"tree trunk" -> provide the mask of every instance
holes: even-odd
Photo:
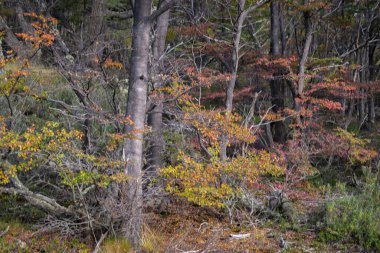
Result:
[[[376,78],[375,74],[375,70],[376,66],[374,57],[377,45],[376,44],[374,45],[369,46],[368,55],[368,68],[369,68],[368,72],[369,81],[374,81]],[[375,96],[374,92],[370,90],[370,93],[368,99],[369,113],[369,117],[368,121],[372,126],[375,122],[376,115],[375,112]]]
[[[140,237],[142,218],[142,172],[143,142],[143,132],[145,124],[145,120],[147,97],[148,66],[150,39],[150,30],[151,26],[149,17],[151,14],[152,0],[140,0],[135,2],[133,11],[134,17],[132,40],[132,50],[130,66],[128,97],[126,115],[134,122],[125,128],[125,132],[134,134],[136,138],[126,139],[124,147],[124,159],[127,163],[125,172],[129,177],[126,189],[126,197],[131,210],[129,210],[128,219],[124,221],[123,228],[125,234],[134,246],[138,247],[140,242]]]
[[[239,54],[241,47],[240,42],[243,29],[244,22],[249,14],[257,8],[261,6],[267,1],[261,0],[252,5],[245,9],[246,0],[239,0],[238,7],[237,18],[234,25],[234,31],[233,44],[231,64],[229,64],[229,73],[231,74],[231,78],[228,84],[226,94],[226,103],[225,101],[226,109],[226,118],[228,121],[228,118],[233,109],[233,96],[234,90],[236,83],[239,64]],[[223,162],[227,157],[228,136],[223,135],[221,140],[220,151],[220,158]]]
[[[295,109],[297,113],[297,119],[296,117],[297,124],[301,125],[301,114],[300,116],[301,107],[297,99],[299,99],[303,97],[303,93],[305,85],[305,77],[306,65],[308,58],[309,53],[313,35],[313,30],[312,26],[310,13],[306,11],[305,13],[304,11],[304,18],[305,32],[306,30],[302,54],[299,65],[298,82],[298,86],[296,90],[296,96],[294,97],[294,101]]]
[[[280,43],[280,5],[279,1],[271,1],[271,40],[270,54],[272,59],[279,58],[281,54],[279,45]],[[281,113],[283,111],[284,107],[285,88],[284,81],[281,77],[284,73],[281,69],[275,69],[273,75],[274,79],[270,81],[270,85],[272,100],[273,112],[277,113]],[[277,121],[271,124],[272,126],[271,130],[273,131],[272,135],[275,142],[286,142],[286,127],[283,121]]]
[[[231,75],[231,78],[228,84],[226,94],[226,103],[225,101],[226,109],[226,117],[229,117],[229,115],[232,111],[233,107],[233,95],[236,82],[237,78],[237,74],[239,61],[239,55],[241,35],[243,27],[244,20],[248,13],[244,12],[245,0],[239,0],[237,17],[238,17],[235,23],[234,30],[234,34],[232,56],[232,61],[230,66],[229,71]],[[222,161],[226,160],[227,156],[228,137],[225,135],[222,136],[220,151],[220,157]]]
[[[89,65],[96,68],[99,62],[102,58],[103,51],[104,47],[104,28],[105,30],[104,23],[104,18],[106,9],[105,5],[104,0],[94,0],[91,7],[91,13],[89,19],[87,23],[88,37],[88,41],[86,41],[87,59]]]
[[[159,91],[157,97],[154,99],[152,107],[148,114],[148,124],[151,128],[152,132],[150,146],[148,161],[148,169],[156,174],[157,170],[162,167],[163,163],[163,149],[164,145],[163,134],[163,123],[162,119],[163,111],[163,106],[162,97]],[[165,52],[166,44],[166,36],[168,28],[169,22],[170,12],[169,10],[158,17],[156,24],[155,35],[155,39],[153,45],[153,62],[152,69],[151,73],[153,82],[153,86],[155,90],[159,89],[164,86],[160,78],[159,74],[163,73],[164,69],[162,57]],[[161,1],[160,5],[165,2],[166,1]]]

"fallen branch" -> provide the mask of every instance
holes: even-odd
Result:
[[[106,238],[107,234],[108,233],[103,233],[105,234],[102,234],[99,240],[96,245],[95,249],[94,249],[93,253],[95,253],[99,252],[100,248],[101,245],[105,238]]]

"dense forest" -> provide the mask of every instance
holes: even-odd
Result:
[[[380,7],[380,0],[0,0],[0,252],[194,252],[380,252],[380,129]]]

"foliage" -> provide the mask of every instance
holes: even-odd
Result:
[[[341,138],[344,147],[340,147],[343,152],[347,152],[348,156],[348,158],[351,164],[366,164],[377,156],[377,152],[374,150],[368,147],[370,140],[357,137],[356,135],[340,128],[337,128],[336,131],[337,135]]]
[[[282,158],[270,153],[266,151],[254,151],[245,156],[237,156],[229,161],[223,162],[218,158],[218,149],[209,149],[213,155],[208,162],[200,162],[183,153],[178,156],[179,163],[175,166],[169,166],[161,170],[162,175],[169,179],[166,188],[169,192],[174,193],[195,203],[202,206],[226,207],[226,201],[235,195],[239,195],[244,186],[251,185],[256,182],[259,175],[264,175],[279,176],[284,175],[285,170]]]
[[[24,16],[30,17],[36,19],[36,21],[31,23],[31,25],[34,29],[35,34],[19,33],[15,34],[24,40],[32,43],[35,48],[39,48],[42,46],[50,46],[54,43],[55,37],[57,33],[54,28],[58,23],[57,19],[50,17],[46,17],[42,15],[39,15],[35,13],[24,13]]]
[[[0,148],[8,150],[8,156],[18,156],[14,163],[6,161],[2,163],[0,173],[1,184],[5,184],[9,183],[10,179],[20,173],[29,171],[44,166],[52,166],[57,168],[62,178],[62,183],[72,187],[76,185],[89,185],[94,183],[100,186],[107,186],[111,180],[124,180],[125,178],[122,174],[118,173],[108,175],[104,172],[108,167],[113,169],[122,167],[124,163],[118,160],[113,161],[105,157],[86,154],[80,149],[76,148],[76,143],[82,139],[82,133],[76,130],[72,130],[68,131],[59,127],[61,126],[56,122],[48,122],[38,130],[35,126],[30,127],[23,133],[18,133],[8,130],[4,118],[0,118]],[[72,162],[77,164],[75,170],[70,166]]]
[[[380,187],[378,175],[372,173],[367,170],[366,179],[359,194],[346,194],[334,198],[326,204],[323,230],[321,231],[320,235],[323,240],[332,241],[352,240],[368,249],[373,249],[380,250]]]

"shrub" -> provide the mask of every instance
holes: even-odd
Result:
[[[365,182],[362,186],[360,193],[355,195],[348,195],[347,193],[342,197],[333,199],[326,204],[323,229],[320,234],[322,239],[326,241],[331,241],[350,240],[361,245],[362,246],[367,249],[373,249],[380,250],[380,186],[378,182],[377,176],[367,171],[365,178],[366,178]]]
[[[198,161],[194,159],[190,156],[182,152],[178,158],[180,162],[175,166],[169,166],[161,170],[161,174],[168,179],[166,190],[197,204],[201,206],[226,207],[226,203],[233,198],[241,194],[244,186],[252,185],[256,182],[260,175],[269,175],[275,177],[279,177],[285,174],[285,168],[283,158],[263,150],[249,153],[245,156],[237,156],[228,161],[221,161],[219,158],[219,150],[215,149],[208,149],[213,155],[208,162]]]

